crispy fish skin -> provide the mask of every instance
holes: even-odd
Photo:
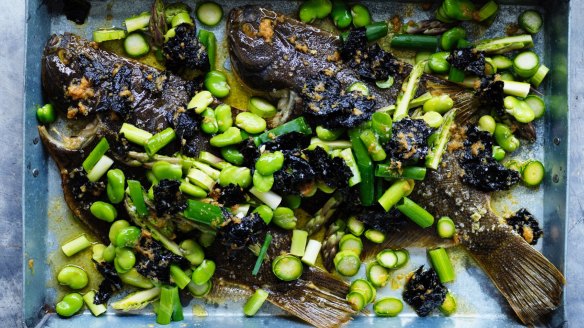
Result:
[[[410,197],[420,204],[436,216],[449,216],[454,220],[457,230],[457,238],[484,270],[509,303],[523,323],[531,325],[541,322],[544,316],[558,307],[561,302],[561,296],[565,278],[558,269],[507,225],[504,219],[497,217],[490,208],[490,194],[472,189],[461,182],[461,177],[464,173],[453,154],[446,153],[438,170],[428,172],[426,179],[417,185]]]
[[[308,78],[314,76],[320,72],[324,72],[337,78],[344,88],[360,80],[356,74],[342,65],[338,49],[342,43],[338,36],[303,23],[265,8],[254,6],[245,6],[231,10],[227,22],[227,32],[231,62],[235,72],[252,89],[268,91],[283,89],[291,89],[299,93],[304,86]],[[397,82],[395,87],[384,90],[376,88],[370,88],[371,96],[375,98],[378,108],[392,104],[400,86]]]
[[[173,113],[185,107],[195,90],[195,84],[174,75],[100,49],[97,44],[70,33],[52,35],[46,44],[42,59],[42,85],[48,99],[59,109],[65,111],[69,119],[86,117],[96,113],[106,113],[112,111],[123,117],[125,121],[153,133],[160,131],[169,126],[169,113]]]

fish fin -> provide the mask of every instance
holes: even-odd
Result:
[[[469,250],[471,254],[492,280],[497,288],[507,300],[517,315],[524,324],[531,325],[541,322],[545,315],[557,308],[560,304],[562,291],[565,279],[561,272],[539,252],[517,235],[509,232],[510,236],[495,249],[477,251]]]
[[[362,259],[365,260],[373,258],[381,251],[385,249],[396,249],[412,247],[430,248],[433,247],[451,247],[455,245],[452,239],[448,239],[440,238],[437,234],[435,227],[432,227],[424,229],[413,223],[408,221],[405,227],[396,232],[386,234],[386,240],[382,243],[376,244],[369,242],[363,248]]]
[[[336,278],[330,274],[322,270],[312,267],[310,267],[306,273],[292,285],[282,285],[271,287],[269,292],[268,301],[280,308],[316,327],[322,328],[339,327],[351,320],[351,317],[357,313],[347,302],[345,297],[349,290],[349,287],[347,283]]]

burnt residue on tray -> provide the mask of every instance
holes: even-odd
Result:
[[[79,25],[84,24],[89,14],[91,7],[91,3],[86,0],[63,0],[63,12],[67,19],[72,21]],[[48,2],[53,2],[51,1],[45,1]]]
[[[526,209],[522,208],[513,215],[507,218],[506,217],[507,224],[511,226],[515,232],[516,232],[529,243],[532,245],[536,245],[538,241],[543,235],[543,231],[539,225],[539,223],[531,213]]]

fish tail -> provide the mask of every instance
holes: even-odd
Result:
[[[509,303],[517,315],[524,324],[532,325],[542,321],[545,315],[557,308],[561,302],[561,296],[565,279],[561,272],[540,253],[520,237],[509,232],[510,236],[503,241],[494,249],[488,251],[480,250],[469,250],[471,254],[488,275]]]
[[[345,298],[349,290],[349,286],[344,282],[337,279],[328,273],[316,268],[310,268],[309,271],[304,273],[301,279],[297,280],[293,286],[287,286],[284,288],[271,287],[269,292],[268,301],[280,308],[318,328],[322,328],[339,327],[348,322],[356,313],[347,302]]]

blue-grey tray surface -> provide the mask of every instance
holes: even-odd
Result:
[[[45,305],[53,305],[57,294],[54,286],[53,271],[49,265],[60,255],[57,251],[59,242],[74,230],[69,227],[79,225],[69,213],[63,200],[58,172],[38,141],[34,111],[25,110],[24,120],[25,162],[23,193],[24,237],[24,320],[28,326],[73,327],[87,325],[98,327],[122,324],[133,326],[144,326],[154,323],[154,316],[148,311],[132,316],[109,313],[103,318],[94,318],[87,312],[69,320],[63,320],[52,314],[45,314]],[[543,124],[538,124],[538,142],[525,148],[520,157],[535,157],[544,161],[546,168],[546,180],[543,187],[535,191],[520,187],[510,197],[500,197],[497,207],[515,209],[525,205],[544,221],[546,236],[540,249],[552,262],[565,272],[566,205],[568,150],[568,1],[557,1],[552,5],[534,5],[545,14],[545,32],[536,36],[537,51],[552,70],[552,74],[545,83],[544,91],[549,109]],[[518,325],[512,312],[481,270],[459,250],[454,250],[458,279],[450,288],[459,296],[461,310],[451,318],[438,317],[418,318],[409,308],[397,319],[383,319],[363,316],[356,319],[355,323],[366,323],[375,326],[404,326],[417,325],[430,327],[439,326],[513,326]],[[43,47],[50,34],[68,31],[89,37],[93,27],[120,26],[123,18],[148,9],[150,1],[94,1],[91,14],[86,25],[78,26],[52,11],[41,0],[29,0],[27,4],[26,83],[24,108],[29,109],[43,102],[40,80],[40,59]],[[241,302],[215,305],[203,304],[209,315],[205,318],[194,317],[186,306],[186,322],[203,325],[250,326],[273,324],[273,320],[282,320],[286,314],[269,305],[260,317],[244,318],[241,312]],[[375,19],[385,19],[413,7],[407,3],[374,1],[369,3]],[[491,27],[493,33],[512,20],[525,8],[533,7],[534,3],[504,6],[501,25]],[[268,4],[278,10],[291,13],[298,6],[297,2],[278,1]],[[560,326],[565,320],[564,308],[560,307],[550,319],[551,326]],[[425,262],[423,251],[413,250],[412,265],[403,271],[405,272]],[[434,13],[416,10],[413,19],[429,18]],[[244,3],[243,1],[227,1],[225,9]],[[389,295],[396,295],[400,292],[387,287],[383,291]],[[288,318],[283,323],[292,326],[301,324]],[[113,13],[113,19],[106,22],[106,15]],[[219,36],[222,30],[218,26],[215,31]],[[267,4],[260,1],[250,3]]]

